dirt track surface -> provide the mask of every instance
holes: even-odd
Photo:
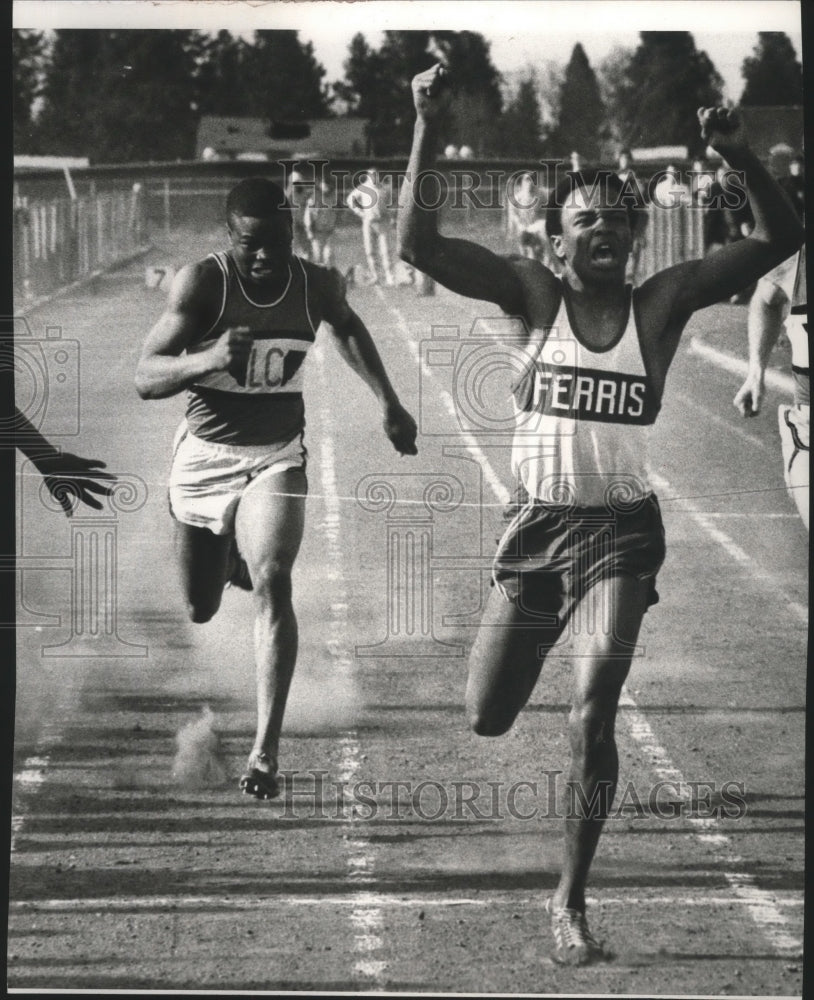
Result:
[[[310,490],[306,539],[294,573],[301,648],[280,762],[289,779],[284,797],[264,805],[240,796],[236,783],[254,732],[250,597],[229,591],[214,623],[195,627],[184,619],[175,576],[165,482],[181,400],[143,403],[131,384],[144,334],[160,311],[163,294],[144,287],[144,261],[39,310],[28,320],[35,335],[54,323],[80,344],[80,437],[63,442],[69,450],[104,458],[136,491],[103,529],[115,547],[116,639],[103,648],[71,643],[72,537],[82,527],[42,508],[35,477],[23,476],[19,514],[22,566],[8,984],[13,988],[743,995],[801,996],[807,537],[783,488],[774,396],[760,419],[743,423],[730,403],[740,381],[686,349],[692,334],[713,339],[717,329],[745,328],[745,308],[720,306],[693,320],[670,377],[652,451],[668,538],[668,559],[659,578],[660,603],[647,614],[618,727],[621,769],[619,807],[600,844],[589,887],[591,926],[618,954],[609,965],[566,971],[551,962],[544,900],[557,883],[562,829],[553,804],[566,763],[570,668],[567,648],[549,659],[530,703],[509,735],[492,741],[470,734],[462,708],[467,656],[488,582],[488,563],[500,525],[500,492],[510,484],[506,435],[464,437],[446,402],[450,369],[418,348],[434,325],[470,326],[495,310],[443,292],[421,299],[412,288],[351,288],[351,301],[368,323],[404,402],[422,419],[418,458],[399,460],[382,434],[375,401],[324,342],[309,360],[307,399]],[[177,735],[209,705],[223,745],[229,781],[218,787],[187,788],[172,777]],[[150,261],[180,263],[217,245],[214,232],[177,240],[154,251]],[[407,579],[397,556],[419,567],[399,606],[389,602],[388,582]],[[399,501],[388,509],[374,483],[387,482]],[[428,485],[441,479],[434,505],[422,502]],[[339,262],[348,267],[353,254],[343,242]]]

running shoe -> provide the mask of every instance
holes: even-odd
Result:
[[[573,966],[581,966],[609,960],[613,956],[593,936],[589,930],[585,914],[576,909],[553,907],[551,897],[546,901],[546,909],[551,917],[551,925],[555,943],[553,958],[559,964]]]
[[[246,794],[261,800],[267,800],[277,797],[281,792],[280,784],[277,774],[277,764],[265,752],[253,750],[249,757],[246,771],[239,780],[239,787]]]

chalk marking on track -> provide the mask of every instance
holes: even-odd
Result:
[[[713,347],[703,342],[698,336],[691,338],[688,345],[688,353],[696,354],[709,360],[733,374],[745,379],[748,372],[748,365],[747,361]],[[765,384],[775,390],[791,396],[794,392],[794,381],[791,376],[768,368],[765,374]]]
[[[753,920],[780,955],[802,955],[802,940],[791,932],[788,919],[779,909],[772,894],[757,885],[754,876],[744,871],[726,870],[734,866],[744,866],[748,863],[734,851],[730,837],[720,832],[715,821],[709,818],[686,816],[686,821],[692,828],[694,838],[717,849],[714,856],[721,866],[720,873],[727,882],[733,895],[745,906]],[[652,728],[625,688],[620,698],[620,705],[633,709],[629,714],[620,714],[634,740],[649,757],[651,765],[659,778],[677,787],[677,797],[689,799],[689,787],[682,773],[675,767],[666,751],[659,742]]]
[[[510,501],[510,492],[502,483],[492,467],[487,457],[478,444],[476,438],[469,432],[459,428],[457,432],[476,461],[481,467],[485,477],[498,503],[503,506]],[[381,288],[377,286],[375,291],[398,321],[410,352],[424,374],[435,381],[436,377],[430,367],[421,359],[419,350],[409,331],[409,325],[402,312],[395,306],[388,302]],[[449,415],[457,422],[457,409],[453,396],[445,389],[439,386],[438,395]]]
[[[743,904],[753,920],[779,954],[785,955],[802,953],[802,941],[790,932],[788,921],[775,904],[771,895],[756,885],[754,877],[744,872],[730,872],[722,871],[734,897]],[[634,738],[649,754],[656,773],[663,779],[682,782],[680,788],[687,788],[682,776],[658,742],[650,725],[628,691],[624,688],[620,701],[630,712],[621,714]],[[730,838],[716,830],[714,820],[687,817],[696,839],[720,848],[718,855],[721,864],[740,865],[746,863],[731,848]],[[685,502],[684,507],[697,523],[735,559],[748,567],[761,580],[769,580],[777,586],[773,577],[756,567],[752,559],[727,535],[708,522]],[[431,379],[435,377],[431,369],[423,364],[404,317],[398,309],[390,305],[390,310],[398,321],[411,352]],[[469,435],[463,435],[466,445],[483,465],[489,484],[498,479],[486,458]],[[668,482],[653,474],[653,483],[659,491],[669,495],[672,490]],[[455,417],[454,401],[447,391],[441,388],[439,393],[450,413]],[[795,602],[789,602],[793,612],[807,621],[807,611]],[[377,289],[380,299],[387,302],[381,290]],[[502,490],[508,497],[508,491],[500,484]]]
[[[12,811],[10,853],[15,853],[18,836],[24,831],[27,815],[25,806],[27,797],[36,795],[40,787],[46,780],[52,754],[65,741],[62,733],[52,724],[46,723],[41,734],[36,741],[34,753],[25,760],[20,771],[13,779],[13,786],[15,801]]]
[[[764,451],[769,454],[779,454],[779,447],[772,447],[755,434],[749,431],[733,420],[728,420],[712,410],[695,400],[680,391],[675,390],[669,395],[684,404],[690,411],[702,414],[707,421],[715,424],[726,432],[734,434],[739,437],[750,445]],[[733,414],[740,422],[745,422],[745,418],[739,416],[733,406]]]
[[[327,379],[323,347],[320,343],[315,349],[316,367],[322,391],[319,411],[323,431],[320,442],[320,467],[326,512],[324,521],[319,525],[326,539],[327,576],[332,582],[333,600],[330,607],[328,645],[339,669],[347,676],[352,675],[353,661],[347,643],[349,598],[342,565],[342,550],[340,544],[341,515],[334,448],[335,435],[330,409],[325,401],[332,398]],[[382,987],[387,964],[377,956],[383,949],[382,933],[384,924],[381,906],[374,893],[360,888],[351,898],[354,908],[350,918],[354,929],[353,949],[354,955],[353,975],[370,981],[373,986]],[[355,829],[355,836],[345,842],[348,853],[346,860],[348,881],[353,884],[375,881],[373,847],[364,834]],[[342,733],[341,782],[353,783],[358,776],[361,762],[361,748],[354,729]],[[352,790],[347,796],[342,790],[342,810],[345,822],[354,828],[356,797]]]
[[[303,895],[257,896],[233,898],[215,895],[68,898],[13,901],[9,903],[10,911],[25,913],[102,913],[124,911],[178,910],[207,908],[229,911],[251,911],[268,910],[269,905],[287,907],[334,906],[359,910],[359,904],[352,894],[344,896],[320,894],[307,896]],[[508,893],[485,894],[479,897],[440,898],[436,895],[413,893],[407,896],[402,892],[392,895],[372,891],[366,895],[380,906],[408,909],[414,907],[490,907],[496,905],[517,906],[520,898],[543,911],[545,898],[537,889],[525,890],[525,897],[518,889]],[[702,907],[709,906],[732,907],[731,892],[723,893],[719,890],[716,894],[700,896],[667,895],[612,897],[587,897],[587,905],[618,906],[624,907],[649,905],[661,906]],[[771,894],[775,905],[791,909],[801,909],[805,903],[801,895],[785,890]],[[350,919],[361,928],[376,926],[368,913]]]
[[[725,532],[710,522],[710,516],[697,510],[688,500],[676,499],[676,503],[709,537],[723,548],[732,559],[748,570],[751,576],[773,591],[773,596],[805,625],[809,622],[808,609],[798,602],[791,599],[774,574],[761,566]],[[670,483],[661,475],[651,471],[651,480],[659,493],[668,496],[675,492]]]

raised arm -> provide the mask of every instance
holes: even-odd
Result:
[[[651,281],[672,283],[675,291],[674,308],[677,314],[687,315],[696,310],[716,303],[746,288],[772,268],[792,255],[802,244],[804,232],[792,204],[749,146],[741,122],[735,112],[724,108],[699,109],[698,115],[703,139],[723,157],[734,171],[742,172],[755,224],[748,236],[713,253],[703,259],[684,263],[655,276]]]
[[[430,179],[422,180],[422,176],[433,169],[438,135],[437,126],[440,116],[449,103],[449,77],[442,65],[438,64],[414,78],[412,85],[414,102],[417,114],[410,158],[401,193],[398,221],[398,248],[401,258],[458,294],[497,303],[507,314],[523,314],[523,295],[520,281],[507,261],[483,247],[470,241],[441,236],[438,231],[438,208],[430,207],[438,199],[422,199],[421,192],[422,183],[436,185]]]
[[[173,281],[165,310],[148,335],[137,367],[135,382],[138,393],[144,399],[160,399],[177,394],[211,372],[229,370],[240,381],[244,380],[252,339],[248,331],[239,328],[226,330],[211,346],[203,350],[184,354],[185,350],[212,326],[218,315],[222,287],[217,266],[206,261],[181,268]]]
[[[340,356],[349,366],[371,389],[382,407],[384,431],[399,454],[417,455],[416,443],[417,427],[415,420],[401,404],[396,392],[391,383],[374,342],[364,323],[347,302],[344,279],[334,268],[323,271],[323,286],[321,294],[322,316],[328,330],[333,337]]]

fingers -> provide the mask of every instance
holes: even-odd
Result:
[[[710,108],[702,107],[697,108],[697,116],[704,134],[715,131],[725,134],[735,131],[740,126],[740,119],[736,109],[720,106]]]

